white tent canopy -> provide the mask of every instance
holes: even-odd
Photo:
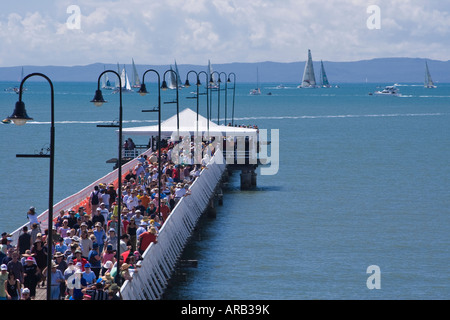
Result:
[[[208,120],[204,117],[198,114],[198,125],[197,122],[197,113],[190,109],[188,107],[179,113],[179,133],[181,136],[189,134],[190,136],[196,135],[198,129],[198,135],[211,136],[252,136],[256,138],[257,134],[257,130],[252,128],[245,128],[220,125],[209,121],[209,133],[208,130]],[[122,128],[122,134],[128,136],[158,136],[158,125],[154,125],[152,126],[146,126],[126,128]],[[177,134],[177,115],[175,115],[166,120],[161,122],[161,137],[170,137]]]

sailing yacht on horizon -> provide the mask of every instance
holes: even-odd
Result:
[[[138,72],[137,71],[134,60],[132,57],[133,79],[132,77],[133,81],[132,87],[135,88],[139,88],[141,87],[141,83]]]
[[[178,72],[176,77],[176,74],[175,76],[176,71],[174,70],[173,69],[171,64],[170,67],[170,80],[168,86],[169,89],[173,90],[177,89],[177,82]]]
[[[305,65],[305,67],[304,71],[301,85],[298,86],[298,88],[316,88],[316,83],[312,58],[311,51],[312,50],[308,49],[308,59]]]
[[[24,78],[24,69],[22,65],[21,71],[21,75],[19,79],[18,78],[19,84],[18,86],[17,86],[4,89],[6,92],[14,92],[18,94],[20,93],[20,84]],[[28,90],[24,87],[22,87],[22,92]]]
[[[431,77],[428,66],[427,62],[425,62],[426,68],[425,72],[425,76],[424,87],[427,88],[437,88],[437,87],[434,83]]]
[[[321,72],[320,76],[321,80],[321,86],[324,88],[329,88],[332,86],[329,83],[324,67],[322,59],[321,61]]]
[[[109,90],[113,90],[114,88],[111,84],[110,79],[109,81],[108,75],[109,74],[105,73],[102,79],[102,89]],[[106,68],[104,65],[104,70],[106,70]]]
[[[210,60],[208,60],[208,64],[207,73],[208,81],[207,88],[212,89],[217,89],[218,87],[217,83],[213,74],[213,70],[212,66],[210,62]],[[211,82],[212,80],[212,84]]]
[[[119,81],[116,82],[116,89],[112,92],[114,93],[118,93],[120,89],[122,92],[123,93],[133,93],[134,91],[132,90],[126,70],[125,65],[124,66],[121,73],[120,73],[119,64],[118,65],[118,73],[122,75],[120,77],[122,85],[122,88],[119,87]]]
[[[178,67],[176,61],[176,60],[174,61],[175,71],[176,73],[178,78],[177,85],[177,86],[179,89],[184,87],[184,85],[182,84],[180,72],[179,73]]]
[[[258,66],[257,69],[257,83],[256,88],[251,90],[250,93],[250,95],[261,95],[261,91],[259,83],[259,77]]]

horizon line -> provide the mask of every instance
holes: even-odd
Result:
[[[450,60],[441,60],[425,58],[415,57],[382,57],[380,58],[376,58],[356,60],[346,61],[336,61],[317,59],[313,59],[313,62],[319,62],[321,61],[329,63],[347,63],[364,62],[376,60],[391,59],[400,59],[421,60],[439,62],[450,62]],[[86,64],[82,65],[80,64],[68,65],[38,65],[34,64],[7,66],[0,66],[0,68],[11,68],[34,67],[65,67],[69,68],[74,67],[87,67],[87,66],[100,64],[107,65],[117,65],[117,62],[94,62]],[[266,63],[287,64],[302,63],[306,63],[307,60],[303,60],[287,62],[283,62],[268,60],[264,61],[250,62],[238,62],[212,63],[212,65],[220,65],[243,64],[262,64]],[[157,64],[135,63],[136,66],[164,66],[171,65],[171,63],[163,64]],[[203,65],[194,63],[183,63],[181,64],[177,63],[178,66],[184,66],[188,65],[197,66],[208,66],[208,64]],[[132,62],[128,63],[119,63],[119,65],[131,65]]]

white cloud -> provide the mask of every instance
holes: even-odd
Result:
[[[344,61],[394,56],[424,57],[448,61],[450,24],[448,5],[435,0],[425,2],[409,0],[390,1],[382,0],[370,2],[359,0],[311,1],[301,0],[285,0],[281,1],[265,0],[182,0],[148,1],[138,0],[58,1],[56,5],[49,1],[43,1],[40,8],[35,1],[27,0],[13,5],[9,4],[0,16],[0,65],[63,65],[86,64],[97,62],[128,63],[133,56],[137,63],[160,64],[170,63],[175,59],[180,63],[206,64],[208,58],[217,63],[227,62],[274,61],[286,62],[306,60],[306,49],[311,48],[316,59]],[[370,30],[365,26],[369,15],[366,11],[369,4],[377,4],[381,9],[381,30]],[[70,4],[78,5],[82,13],[80,30],[69,30],[65,22],[69,16],[65,11]]]

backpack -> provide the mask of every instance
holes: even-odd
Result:
[[[92,195],[91,204],[96,205],[100,204],[99,203],[99,199],[98,194],[99,193],[97,190],[97,193],[94,193],[93,191]]]

